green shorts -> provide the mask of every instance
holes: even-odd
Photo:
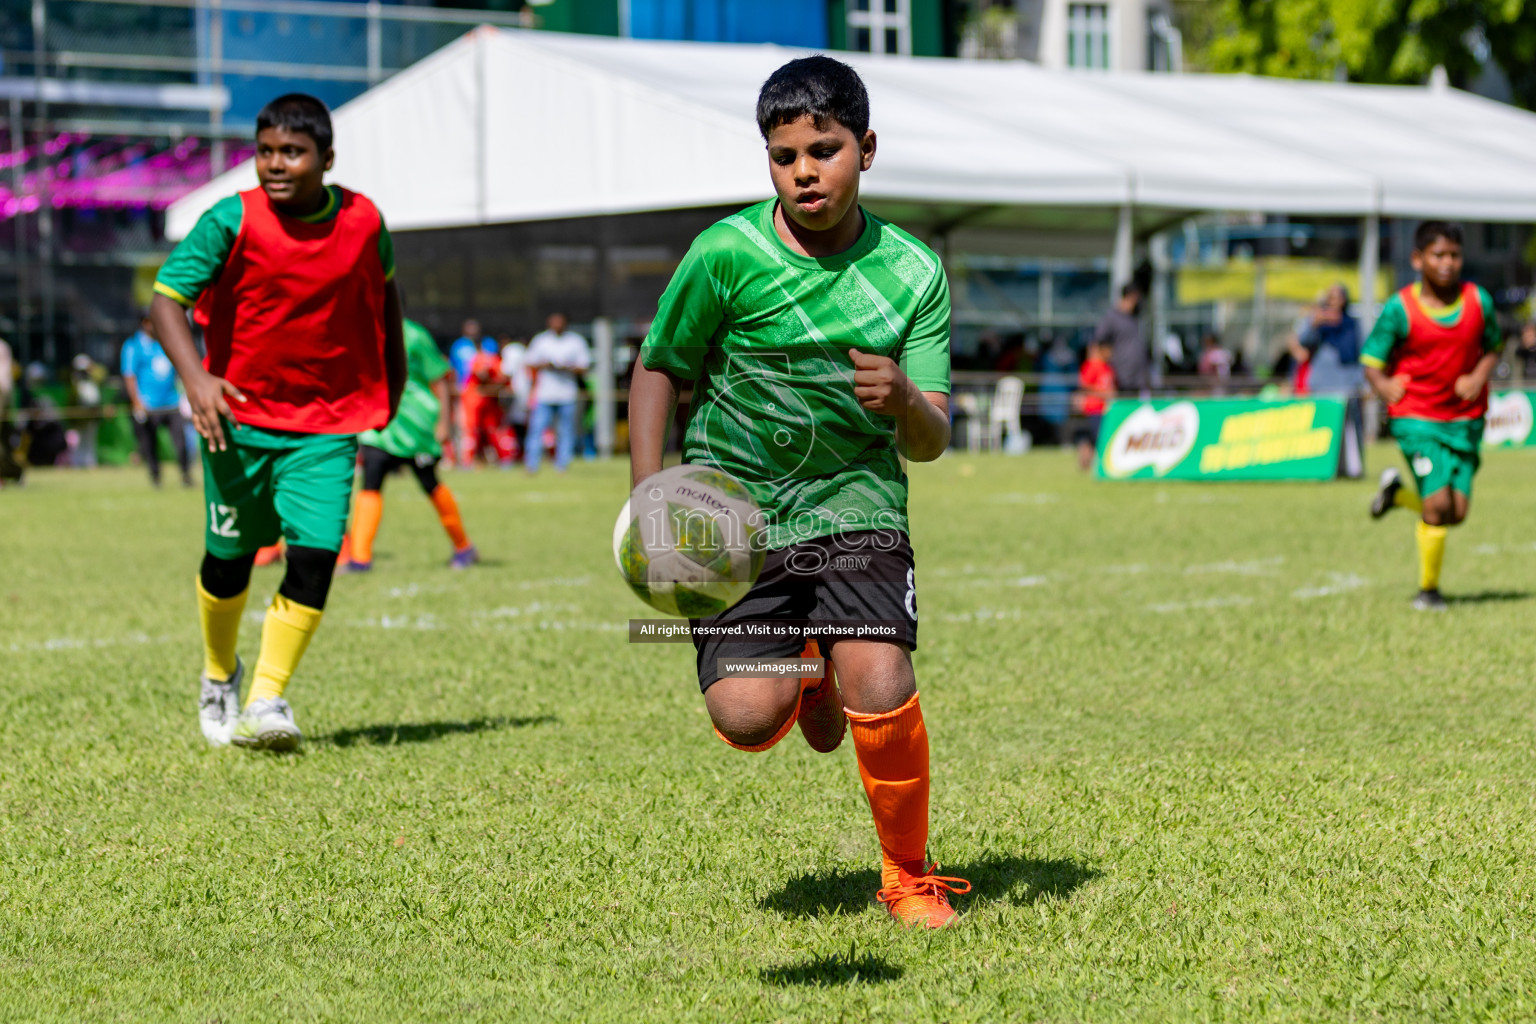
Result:
[[[1484,420],[1455,421],[1443,422],[1405,419],[1393,421],[1392,429],[1415,480],[1421,497],[1428,497],[1448,487],[1466,496],[1471,497],[1474,474],[1481,464],[1479,451],[1484,427]]]
[[[228,560],[243,557],[284,537],[293,545],[338,552],[347,526],[358,444],[356,435],[299,434],[232,425],[227,420],[224,425],[228,447],[222,452],[210,452],[206,441],[201,445],[207,518],[205,535],[206,551],[216,557]]]

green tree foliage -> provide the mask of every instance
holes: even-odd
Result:
[[[1287,77],[1398,84],[1422,84],[1436,65],[1444,65],[1453,84],[1465,85],[1477,76],[1489,59],[1497,63],[1510,80],[1517,103],[1536,108],[1536,0],[1190,0],[1179,7],[1191,46],[1192,63],[1204,71],[1251,73]]]

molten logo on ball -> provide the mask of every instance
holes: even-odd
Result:
[[[655,473],[637,485],[615,523],[613,541],[616,563],[627,584],[644,601],[661,612],[691,618],[705,618],[721,613],[739,601],[757,580],[765,560],[763,513],[744,486],[732,476],[712,467],[684,464]]]

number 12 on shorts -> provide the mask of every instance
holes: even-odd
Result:
[[[237,510],[230,506],[209,502],[209,531],[215,535],[234,538],[240,536],[240,531],[235,525]]]

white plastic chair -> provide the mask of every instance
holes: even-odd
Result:
[[[981,449],[983,441],[983,427],[979,399],[975,393],[966,391],[956,396],[955,403],[957,410],[965,417],[966,429],[966,448],[968,452],[976,452]]]
[[[1020,420],[1024,387],[1022,378],[1007,376],[999,380],[991,407],[988,426],[990,445],[995,450],[1000,449],[1008,454],[1024,454],[1031,446],[1031,437],[1023,428]]]

